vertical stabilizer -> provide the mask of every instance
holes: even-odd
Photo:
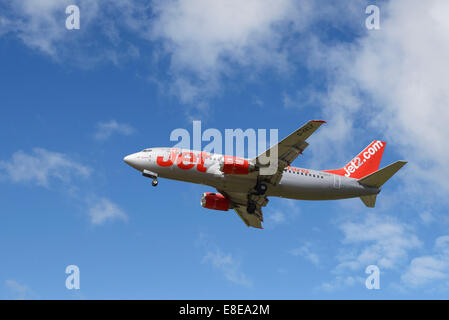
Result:
[[[341,169],[327,170],[323,170],[326,172],[348,177],[359,179],[368,175],[376,171],[379,167],[382,157],[386,143],[385,141],[376,140],[372,142],[361,152],[353,159]]]
[[[368,145],[368,146],[346,165],[342,169],[326,170],[323,171],[351,178],[359,179],[364,177],[374,172],[379,169],[380,161],[384,152],[385,146],[387,143],[385,141],[375,140]]]

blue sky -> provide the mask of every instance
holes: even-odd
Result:
[[[440,71],[448,69],[447,1],[352,1],[337,5],[331,1],[177,1],[92,1],[22,0],[12,3],[0,0],[0,202],[0,298],[13,299],[347,299],[447,298],[449,286],[448,150],[448,77]],[[310,146],[293,165],[325,170],[340,167],[376,138],[387,142],[381,166],[402,158],[410,162],[384,188],[374,209],[367,209],[359,199],[328,202],[314,202],[271,199],[265,210],[265,230],[248,229],[234,212],[220,213],[200,207],[201,194],[212,188],[161,179],[157,189],[121,160],[124,156],[150,146],[171,146],[170,133],[178,127],[192,132],[192,120],[201,120],[203,129],[278,129],[281,139],[310,119],[322,119],[328,122],[309,140]],[[65,7],[70,4],[78,4],[81,14],[81,30],[65,30]],[[380,6],[380,30],[365,29],[365,9],[370,3]],[[365,267],[374,264],[380,268],[380,291],[365,288]],[[80,290],[67,290],[65,268],[74,263],[81,272]]]

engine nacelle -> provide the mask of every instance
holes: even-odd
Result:
[[[255,166],[247,160],[242,158],[239,158],[231,156],[224,156],[223,162],[221,163],[220,168],[221,171],[226,174],[239,174],[243,175],[248,174],[253,171],[255,171]]]
[[[224,211],[228,211],[230,206],[230,202],[229,199],[218,193],[215,193],[207,192],[202,195],[201,202],[201,206],[205,208]]]

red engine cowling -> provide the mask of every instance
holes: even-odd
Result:
[[[221,165],[220,169],[223,173],[228,174],[248,174],[249,172],[254,171],[254,165],[250,164],[248,160],[231,156],[224,156],[224,159],[222,164]]]
[[[215,193],[207,192],[202,195],[201,202],[201,206],[205,208],[224,211],[228,211],[229,209],[230,203],[229,199],[218,193]]]

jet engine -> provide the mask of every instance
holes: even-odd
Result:
[[[230,202],[229,199],[218,193],[215,193],[207,192],[202,195],[201,202],[201,206],[205,208],[224,211],[228,211],[230,206]]]
[[[221,164],[220,165],[220,169],[223,173],[228,174],[239,174],[244,175],[249,173],[250,172],[255,171],[255,166],[247,160],[246,159],[229,156],[224,156],[224,158]]]

